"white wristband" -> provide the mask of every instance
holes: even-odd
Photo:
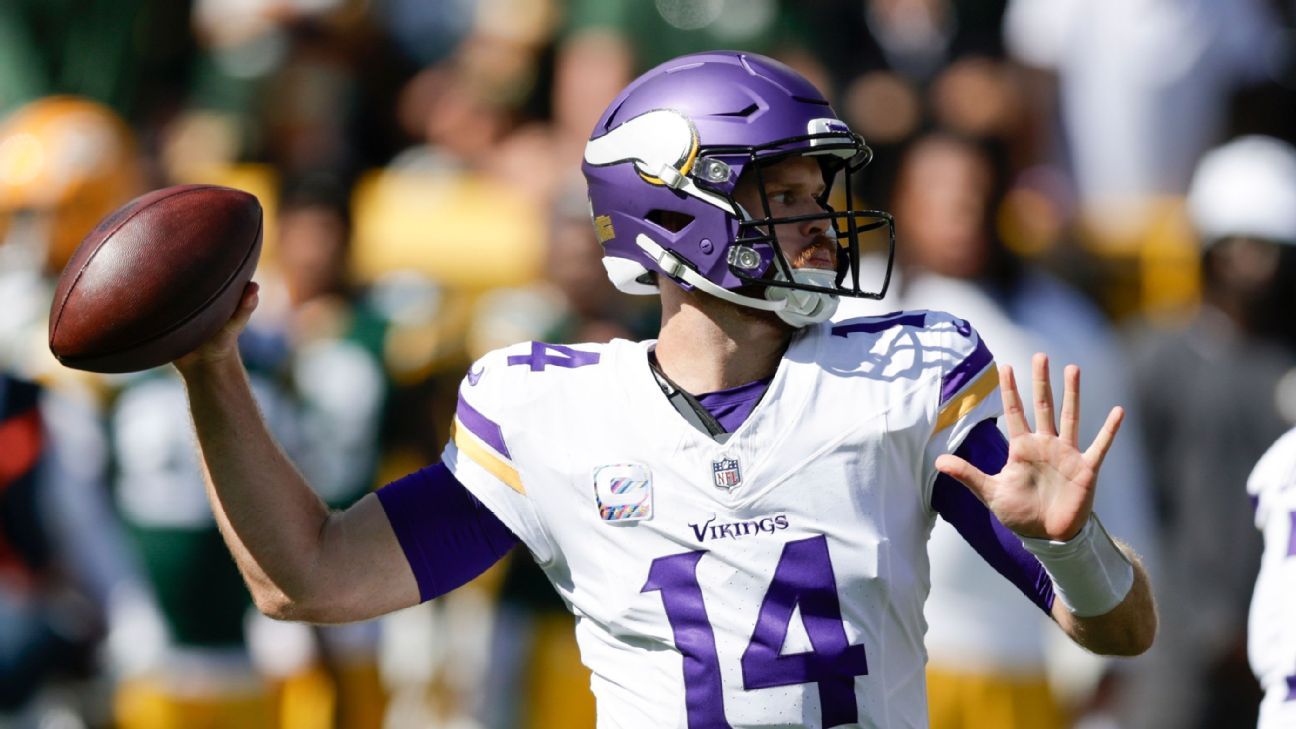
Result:
[[[1070,540],[1060,541],[1019,536],[1025,548],[1039,559],[1052,580],[1055,594],[1072,613],[1079,617],[1091,617],[1107,613],[1121,603],[1133,585],[1134,573],[1132,564],[1103,528],[1095,513],[1079,533]]]

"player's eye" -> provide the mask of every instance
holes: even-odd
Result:
[[[795,194],[790,190],[777,190],[769,192],[767,196],[771,204],[786,207],[791,206],[795,201]]]

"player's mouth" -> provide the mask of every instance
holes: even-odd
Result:
[[[794,256],[790,263],[793,268],[812,268],[832,270],[836,270],[837,245],[833,240],[824,236],[820,236],[815,239],[803,249]]]

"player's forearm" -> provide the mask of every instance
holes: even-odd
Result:
[[[244,369],[237,359],[182,370],[204,466],[209,498],[219,527],[260,609],[273,617],[294,617],[295,606],[309,600],[320,553],[322,532],[328,519],[328,509],[310,488],[273,439],[257,407]]]
[[[1131,563],[1134,571],[1134,580],[1124,599],[1108,613],[1090,617],[1077,617],[1059,600],[1053,604],[1052,615],[1061,628],[1078,644],[1090,651],[1101,655],[1122,656],[1139,655],[1150,648],[1157,632],[1158,620],[1156,608],[1148,577],[1139,559],[1127,545],[1118,544]]]

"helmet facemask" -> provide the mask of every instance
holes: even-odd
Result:
[[[759,148],[746,150],[750,160],[743,175],[751,175],[760,200],[760,209],[754,214],[736,203],[735,207],[746,216],[730,249],[728,261],[732,274],[751,287],[760,287],[762,297],[771,301],[788,301],[792,309],[803,312],[796,318],[818,321],[831,315],[832,311],[818,315],[812,311],[814,301],[835,310],[837,296],[882,299],[889,285],[895,242],[893,217],[884,211],[854,209],[852,179],[871,159],[872,151],[854,134],[845,137],[838,132],[781,140],[769,146],[786,148],[788,144],[810,145],[808,149],[770,154]],[[811,157],[817,160],[824,180],[824,191],[816,199],[823,212],[776,217],[772,213],[764,171],[774,164],[798,155]],[[778,241],[778,228],[793,224],[803,224],[823,220],[826,237],[835,242],[836,270],[794,266]],[[862,235],[884,228],[886,232],[887,268],[878,286],[866,289],[861,281],[860,264],[865,251],[861,241]],[[842,211],[835,210],[830,202],[835,182],[841,176],[845,206]]]

